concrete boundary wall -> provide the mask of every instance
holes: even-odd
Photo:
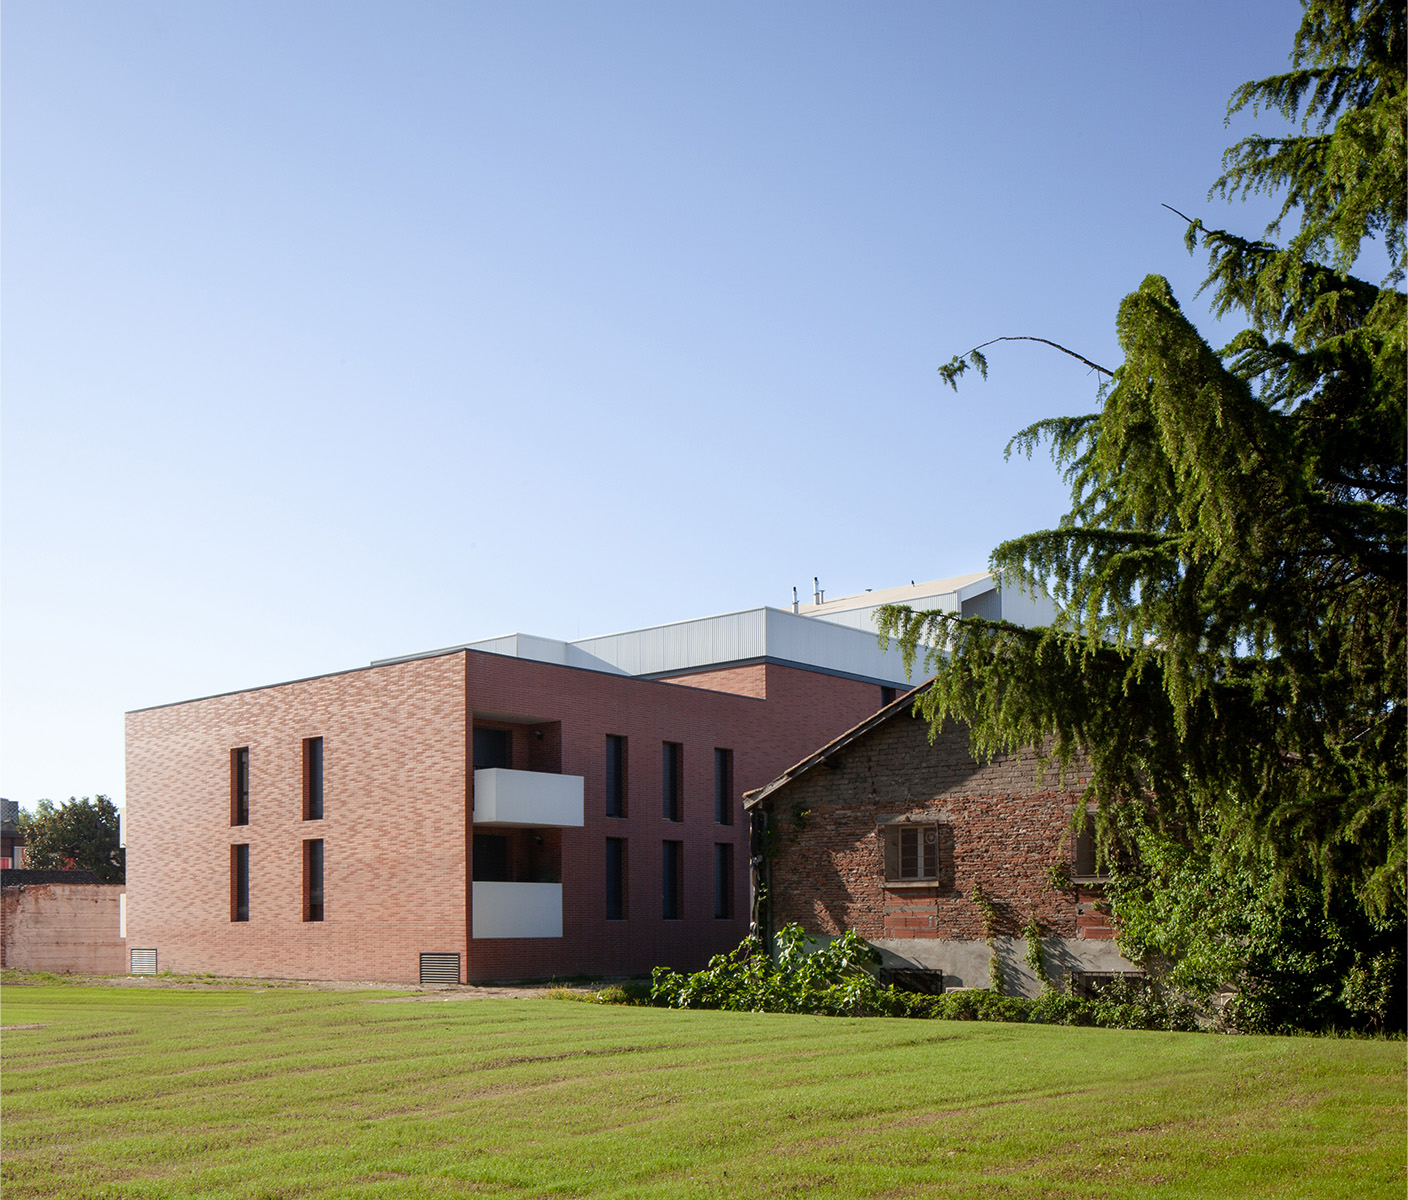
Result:
[[[126,940],[120,934],[120,914],[124,885],[31,883],[0,887],[0,966],[16,969],[65,973],[127,973]]]

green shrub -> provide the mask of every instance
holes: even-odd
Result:
[[[913,993],[880,984],[873,972],[880,959],[877,951],[852,931],[826,943],[809,937],[794,923],[775,935],[775,958],[770,958],[759,941],[750,937],[732,952],[715,956],[704,970],[689,975],[657,967],[647,999],[615,998],[625,987],[611,987],[596,994],[602,1003],[649,1003],[659,1007],[848,1016],[885,1016],[931,1019],[1018,1022],[1126,1028],[1191,1030],[1197,1028],[1195,1009],[1141,981],[1114,980],[1094,999],[1077,998],[1048,988],[1036,999],[1005,996],[992,989],[971,989],[936,995]]]
[[[749,938],[731,953],[716,955],[703,971],[686,975],[658,967],[652,976],[651,1003],[665,1007],[801,1013],[845,1016],[910,1015],[911,995],[880,984],[870,970],[879,960],[879,954],[853,931],[825,943],[810,938],[795,923],[779,931],[775,938],[776,958],[770,958],[758,940]]]
[[[591,998],[597,1003],[631,1006],[648,1005],[651,1000],[651,985],[647,980],[631,979],[612,984],[598,991]]]

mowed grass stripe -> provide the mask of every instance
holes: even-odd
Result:
[[[6,987],[3,1023],[42,1025],[3,1035],[3,1177],[5,1196],[365,1197],[494,1195],[669,1196],[1209,1196],[1401,1197],[1405,1186],[1403,1043],[1206,1036],[1045,1027],[621,1009],[540,999],[394,1002],[370,992],[190,991],[124,988]]]

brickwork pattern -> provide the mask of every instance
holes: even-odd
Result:
[[[778,831],[770,868],[774,927],[795,921],[811,933],[835,935],[850,929],[869,939],[943,938],[974,941],[986,937],[983,912],[970,898],[975,882],[993,903],[999,919],[994,935],[1019,937],[1033,915],[1044,937],[1111,937],[1108,918],[1096,911],[1098,889],[1050,887],[1048,867],[1070,858],[1070,824],[1085,777],[1039,776],[1038,755],[1006,756],[981,765],[969,754],[967,730],[948,727],[931,746],[926,722],[902,713],[872,730],[830,760],[786,786],[764,802]],[[938,826],[938,877],[933,883],[885,882],[883,825],[899,821],[932,822]]]
[[[128,714],[128,945],[158,949],[162,969],[278,977],[416,980],[420,951],[459,953],[467,981],[646,973],[657,964],[692,970],[741,940],[747,929],[747,871],[735,868],[733,918],[713,918],[714,845],[732,843],[735,864],[747,863],[748,824],[739,799],[880,707],[879,686],[773,664],[736,668],[738,691],[694,686],[690,679],[649,681],[470,651],[462,651]],[[586,824],[560,831],[564,935],[553,939],[471,939],[472,731],[475,722],[511,730],[514,766],[583,776]],[[302,841],[321,837],[325,847],[325,920],[303,922]],[[302,821],[302,741],[324,738],[324,819]],[[661,909],[662,842],[684,841],[684,919],[665,921]],[[605,920],[605,839],[627,839],[626,920]],[[605,817],[606,734],[627,737],[626,817]],[[661,745],[667,740],[683,744],[683,822],[666,821],[662,811]],[[230,751],[249,746],[250,818],[246,826],[230,825]],[[714,748],[734,750],[734,823],[714,823]],[[249,844],[250,909],[248,922],[231,921],[231,845]]]
[[[562,831],[563,935],[562,939],[481,939],[472,944],[467,974],[474,981],[588,974],[635,975],[659,965],[696,970],[713,954],[734,948],[747,933],[747,870],[734,870],[733,918],[713,918],[714,844],[733,844],[735,864],[747,862],[748,824],[738,799],[879,708],[879,686],[774,664],[760,664],[711,675],[736,674],[763,696],[694,685],[697,674],[664,681],[647,681],[471,652],[468,683],[474,712],[508,712],[561,723],[560,771],[584,777],[585,825]],[[605,839],[626,839],[626,920],[606,920]],[[606,734],[626,737],[626,817],[606,817]],[[662,919],[663,842],[684,841],[683,919]],[[662,799],[662,745],[668,741],[683,745],[683,821],[664,820]],[[734,824],[714,823],[714,748],[734,750]]]
[[[766,698],[768,664],[759,663],[713,671],[694,672],[665,678],[661,681],[707,690],[721,691],[761,699]]]
[[[127,720],[127,857],[129,946],[157,948],[162,970],[276,977],[415,980],[421,950],[466,953],[465,913],[467,765],[464,657],[452,655],[350,672],[129,714]],[[324,737],[324,819],[302,820],[303,738]],[[303,840],[324,839],[325,920],[303,921]],[[230,750],[249,746],[249,824],[230,825]],[[231,845],[249,844],[249,921],[231,921]]]

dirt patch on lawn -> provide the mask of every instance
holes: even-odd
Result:
[[[0,980],[6,986],[90,986],[201,991],[224,990],[264,991],[275,990],[330,991],[337,992],[371,990],[399,992],[403,995],[375,999],[371,1003],[428,1002],[504,998],[538,998],[553,990],[590,994],[607,985],[608,981],[561,983],[547,982],[494,986],[460,985],[425,985],[373,980],[344,981],[226,977],[211,975],[111,975],[57,974],[5,970]]]

